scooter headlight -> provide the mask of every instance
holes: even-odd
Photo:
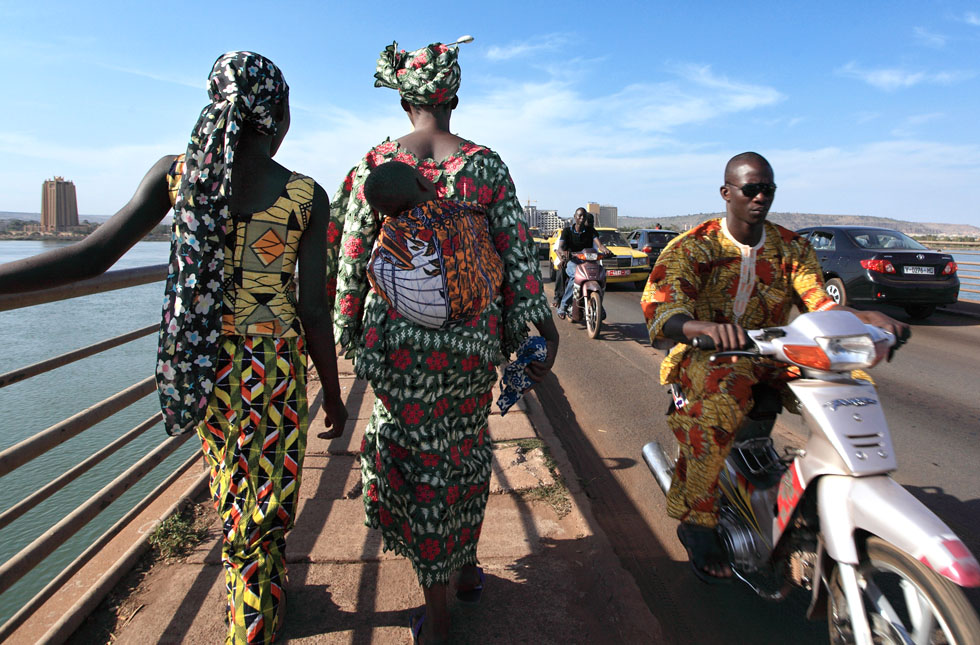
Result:
[[[593,250],[584,250],[579,254],[581,258],[586,261],[597,261],[599,258],[599,253]]]
[[[878,352],[870,335],[863,334],[852,336],[818,337],[814,339],[823,351],[829,361],[829,368],[824,368],[833,371],[842,371],[870,367],[876,363]]]

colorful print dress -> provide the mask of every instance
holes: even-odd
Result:
[[[308,223],[314,189],[313,179],[293,173],[275,204],[264,211],[229,217],[224,252],[221,328],[196,341],[218,344],[216,379],[203,423],[197,429],[211,473],[210,492],[223,523],[223,559],[228,597],[228,643],[271,643],[281,623],[286,578],[285,533],[292,527],[296,511],[308,421],[306,390],[306,356],[301,325],[296,312],[293,277],[300,239]],[[183,167],[182,155],[167,175],[174,201]]]
[[[837,306],[824,290],[821,269],[812,247],[800,235],[767,221],[761,241],[752,247],[737,242],[728,231],[724,219],[712,219],[671,241],[659,256],[640,300],[652,342],[663,339],[663,325],[674,315],[685,314],[697,320],[738,324],[747,330],[786,324],[794,302],[804,311],[826,310]],[[716,481],[740,424],[753,405],[752,386],[760,382],[778,384],[798,374],[780,364],[742,359],[734,363],[709,364],[708,354],[683,343],[675,346],[661,365],[660,382],[679,384],[688,403],[670,414],[668,422],[681,448],[667,502],[668,514],[682,521],[713,527],[717,524],[719,494]]]
[[[396,142],[388,140],[372,149],[347,176],[332,201],[328,240],[334,249],[329,261],[336,271],[335,335],[355,364],[356,374],[370,382],[377,398],[360,452],[367,525],[381,530],[385,549],[409,557],[423,587],[446,582],[453,571],[476,562],[476,548],[487,502],[491,460],[487,423],[497,365],[517,349],[528,333],[527,324],[551,316],[542,288],[536,254],[508,169],[495,152],[466,140],[444,160],[419,159]],[[380,224],[363,197],[363,183],[371,169],[392,159],[418,167],[439,189],[438,197],[476,203],[486,209],[492,239],[505,267],[502,287],[496,298],[478,317],[442,330],[430,329],[408,322],[370,288],[365,267]]]

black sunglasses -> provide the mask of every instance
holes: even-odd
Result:
[[[728,182],[724,182],[728,185],[740,189],[744,196],[750,199],[754,198],[761,192],[764,196],[769,198],[773,197],[777,187],[775,183],[748,183],[740,187],[734,184]]]

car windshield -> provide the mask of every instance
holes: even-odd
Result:
[[[618,231],[612,230],[597,230],[598,236],[603,245],[628,246],[629,245]]]
[[[927,250],[929,249],[901,232],[890,230],[858,229],[847,231],[858,247],[869,249],[912,250]]]

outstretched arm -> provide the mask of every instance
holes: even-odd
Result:
[[[107,270],[129,249],[154,228],[171,209],[166,176],[176,156],[165,156],[156,163],[145,176],[130,201],[111,218],[80,242],[0,266],[0,293],[16,293],[54,287],[99,275]]]
[[[328,299],[326,286],[327,274],[326,250],[327,240],[327,229],[330,219],[330,206],[328,197],[320,185],[315,183],[310,221],[301,239],[299,249],[299,292],[298,313],[304,329],[308,351],[319,376],[323,393],[323,406],[326,427],[331,428],[323,437],[328,438],[338,437],[343,433],[348,415],[341,396],[339,382],[331,312],[333,303]]]

